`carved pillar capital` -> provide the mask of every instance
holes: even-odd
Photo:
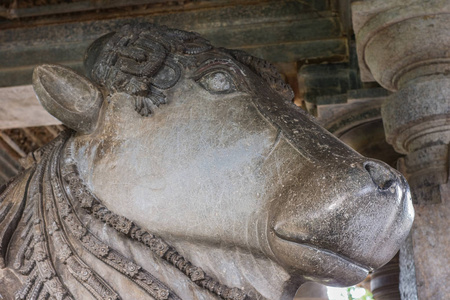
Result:
[[[389,96],[387,100],[382,107],[383,122],[385,126],[386,138],[389,143],[393,145],[396,151],[408,155],[399,161],[399,168],[406,176],[412,188],[414,201],[421,204],[442,202],[440,193],[441,185],[448,182],[448,146],[450,142],[450,116],[449,112],[450,86],[450,78],[442,75],[438,76],[429,76],[413,80],[403,87],[397,92]]]
[[[450,78],[443,76],[430,76],[420,80],[414,80],[397,92],[390,95],[384,103],[382,109],[382,114],[385,120],[385,128],[387,141],[392,144],[397,152],[404,154],[408,154],[420,149],[425,145],[440,144],[448,144],[450,141],[450,136],[447,132],[450,130],[449,115],[450,83]]]
[[[356,35],[358,59],[363,82],[376,81],[385,88],[392,91],[396,91],[413,79],[430,75],[443,74],[448,74],[450,67],[450,38],[448,25],[450,21],[450,2],[446,0],[434,0],[430,1],[416,0],[377,0],[373,1],[360,1],[352,4],[354,29]]]

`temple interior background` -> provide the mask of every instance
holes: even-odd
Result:
[[[394,259],[384,267],[370,275],[362,285],[371,290],[377,300],[450,299],[450,274],[448,156],[450,137],[450,77],[450,1],[392,0],[357,1],[345,0],[299,0],[295,1],[261,0],[46,0],[0,0],[0,185],[16,175],[26,163],[28,154],[52,140],[65,127],[41,108],[31,87],[32,69],[42,63],[62,64],[83,73],[83,52],[93,40],[128,23],[146,21],[200,33],[217,46],[243,50],[273,63],[294,90],[296,104],[317,118],[320,124],[363,155],[381,160],[401,170],[411,185],[416,212],[416,221],[408,240]],[[298,299],[328,299],[323,287],[311,285],[303,288],[298,295]]]

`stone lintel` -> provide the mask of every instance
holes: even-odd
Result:
[[[317,105],[317,117],[322,126],[326,128],[335,135],[339,136],[350,129],[365,123],[381,119],[381,106],[387,95],[387,90],[380,88],[373,89],[350,90],[345,94],[341,95],[345,102],[343,103]]]

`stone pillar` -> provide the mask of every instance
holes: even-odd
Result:
[[[294,300],[328,300],[327,290],[326,286],[323,285],[315,282],[307,282],[301,286],[297,292],[296,297],[295,295]]]
[[[450,119],[450,0],[373,0],[352,3],[353,21],[362,82],[376,81],[385,88],[393,92],[383,104],[382,115],[387,140],[398,152],[406,156],[399,161],[398,168],[410,182],[416,213],[415,222],[410,236],[400,254],[400,288],[403,300],[450,299],[450,239],[449,228],[450,210],[449,163]]]
[[[399,291],[399,255],[397,254],[393,259],[384,266],[375,271],[372,275],[370,283],[370,289],[372,292],[375,300],[400,300],[401,298]]]

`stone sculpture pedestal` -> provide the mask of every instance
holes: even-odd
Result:
[[[450,287],[446,282],[450,276],[450,245],[449,224],[450,206],[449,165],[450,117],[450,2],[445,0],[424,1],[420,0],[376,0],[353,2],[353,21],[357,45],[358,57],[362,80],[366,82],[376,81],[385,88],[393,92],[383,105],[382,114],[387,141],[394,146],[396,152],[407,155],[399,161],[398,167],[408,180],[411,186],[416,213],[414,225],[409,238],[400,253],[400,289],[403,299],[411,300],[420,299],[448,299],[450,295]]]

